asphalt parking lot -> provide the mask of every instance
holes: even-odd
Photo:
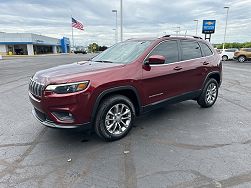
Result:
[[[202,109],[193,100],[169,106],[159,109],[140,117],[136,120],[135,126],[127,137],[116,142],[106,143],[98,139],[96,135],[83,130],[60,130],[44,127],[33,118],[31,113],[32,107],[29,101],[27,92],[29,78],[38,70],[82,60],[88,59],[90,55],[60,55],[29,58],[11,58],[0,61],[0,187],[94,187],[126,187],[131,188],[138,187],[142,188],[151,187],[155,188],[166,187],[251,187],[251,76],[251,62],[241,64],[234,61],[223,62],[223,82],[217,103],[210,109]]]

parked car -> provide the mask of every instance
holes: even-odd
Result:
[[[24,55],[24,53],[23,49],[15,49],[15,55]]]
[[[220,49],[214,48],[214,49],[219,55],[222,51],[222,49]]]
[[[235,52],[234,55],[234,59],[236,59],[240,62],[242,62],[240,63],[244,62],[248,60],[251,60],[251,48],[241,48],[240,50]]]
[[[116,44],[98,55],[89,61],[84,61],[76,63],[64,65],[37,72],[31,79],[29,85],[29,94],[30,100],[34,107],[33,114],[37,120],[46,126],[60,128],[73,128],[91,125],[98,136],[106,141],[111,141],[119,139],[125,136],[132,128],[135,117],[161,106],[188,100],[195,100],[203,108],[211,107],[216,101],[222,78],[222,66],[221,59],[219,55],[208,42],[197,37],[176,37],[167,35],[163,37],[151,39],[132,39]]]
[[[84,50],[75,50],[74,53],[77,54],[81,53],[82,54],[86,54],[88,53]]]
[[[235,58],[234,57],[234,53],[239,49],[233,48],[231,49],[223,49],[220,54],[221,57],[223,61],[227,61],[227,60]]]

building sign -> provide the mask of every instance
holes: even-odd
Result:
[[[63,37],[61,40],[61,45],[62,53],[70,53],[70,42],[69,38]]]
[[[203,20],[203,24],[202,33],[207,34],[211,34],[215,32],[215,30],[216,20]]]
[[[44,41],[40,40],[35,40],[35,42],[39,44],[40,43],[44,43]]]

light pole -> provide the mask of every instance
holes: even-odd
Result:
[[[179,33],[180,34],[181,27],[179,25],[178,27],[174,27],[176,28],[179,29],[175,31],[177,37]]]
[[[198,19],[193,20],[196,22],[196,35],[194,36],[197,36],[198,32]]]
[[[115,45],[117,42],[117,35],[116,34],[117,30],[116,29],[112,29],[115,33],[115,39],[114,37],[115,41]]]
[[[226,21],[225,28],[224,36],[223,49],[225,49],[225,45],[226,35],[227,30],[228,18],[229,8],[231,7],[226,7],[228,6],[224,7],[224,9],[227,9]]]
[[[122,0],[120,0],[120,23],[121,37],[121,43],[123,40],[123,4]]]
[[[115,38],[115,43],[119,42],[118,41],[118,29],[117,16],[117,12],[119,11],[115,10],[112,10],[112,12],[114,12],[116,16],[116,25]]]

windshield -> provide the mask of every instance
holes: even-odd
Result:
[[[129,63],[134,60],[150,45],[151,41],[126,41],[124,42],[123,42],[116,44],[110,48],[109,48],[97,56],[92,59],[92,61],[99,62],[118,63],[126,64]]]

